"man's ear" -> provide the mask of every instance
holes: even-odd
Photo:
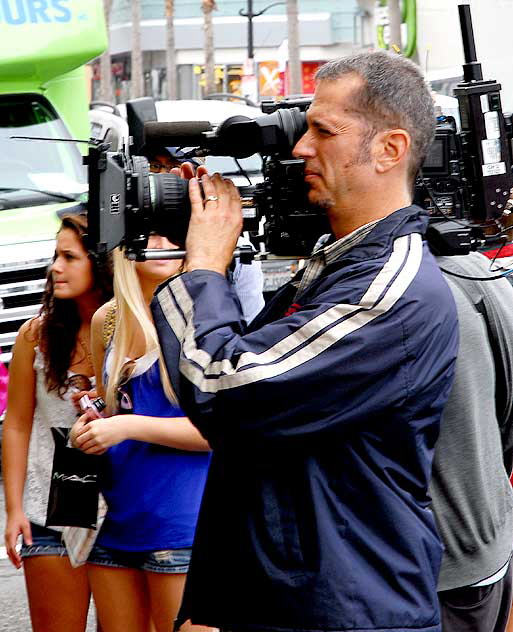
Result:
[[[374,155],[377,173],[385,173],[397,166],[405,160],[411,145],[411,138],[409,134],[406,130],[398,128],[399,129],[386,130],[377,134]]]

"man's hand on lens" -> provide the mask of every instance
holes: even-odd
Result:
[[[190,179],[189,190],[191,205],[191,216],[186,241],[186,252],[185,269],[189,271],[200,269],[216,271],[224,276],[233,256],[233,252],[242,229],[242,217],[240,196],[237,189],[231,180],[223,179],[217,172],[211,179],[206,173],[201,178],[204,196],[202,196],[198,179]]]
[[[185,162],[179,166],[172,168],[170,172],[184,179],[189,180],[195,177],[201,178],[204,174],[207,174],[207,170],[205,166],[200,166],[195,168],[194,164],[189,162]]]

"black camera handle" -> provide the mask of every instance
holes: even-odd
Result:
[[[159,260],[168,259],[166,260],[184,259],[186,255],[186,250],[168,249],[144,249],[136,253],[132,252],[127,253],[127,259],[138,261]],[[233,255],[234,258],[239,258],[242,264],[250,264],[254,258],[256,253],[254,249],[248,245],[246,246],[242,246],[235,249]]]

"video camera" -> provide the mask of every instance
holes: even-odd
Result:
[[[263,242],[266,250],[276,255],[309,255],[319,235],[330,231],[325,213],[309,207],[303,173],[304,161],[292,158],[291,151],[306,129],[305,110],[311,100],[301,99],[263,105],[264,115],[255,119],[236,115],[226,120],[215,129],[206,121],[167,123],[148,121],[144,123],[144,145],[146,151],[170,146],[182,148],[182,155],[187,157],[213,155],[245,158],[259,152],[263,159],[263,182],[252,186],[239,187],[243,209],[243,230],[249,232],[253,243]],[[142,260],[156,256],[163,259],[163,252],[153,253],[146,248],[149,235],[152,231],[165,236],[180,247],[184,247],[190,213],[188,182],[173,174],[150,174],[148,161],[143,156],[130,156],[130,151],[110,152],[107,145],[92,146],[87,159],[89,170],[89,234],[92,246],[98,253],[106,253],[121,244],[129,258]]]
[[[462,131],[458,131],[455,119],[450,116],[438,116],[435,138],[415,185],[414,201],[429,212],[431,220],[427,236],[431,248],[437,255],[465,254],[497,236],[502,236],[507,231],[502,222],[507,218],[513,203],[512,144],[511,116],[503,116],[500,94],[501,86],[495,80],[483,81],[481,66],[476,60],[476,52],[469,4],[458,5],[465,60],[463,67],[464,81],[453,91],[458,100]],[[485,238],[485,233],[494,233]]]

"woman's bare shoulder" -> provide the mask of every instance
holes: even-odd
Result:
[[[103,348],[106,348],[112,337],[115,325],[116,317],[116,303],[114,299],[112,299],[100,307],[93,316],[91,323],[91,333],[93,344],[97,344],[101,342]]]
[[[35,356],[36,348],[40,343],[40,335],[41,323],[39,317],[35,317],[23,323],[19,330],[12,350],[12,358],[10,366],[10,373],[19,366],[24,366],[31,367]]]
[[[23,342],[24,345],[34,348],[38,345],[40,341],[41,321],[40,317],[36,316],[24,322],[20,328],[18,332],[18,339]]]
[[[91,321],[93,327],[102,327],[108,314],[109,314],[116,309],[116,304],[114,299],[111,300],[99,307],[94,314]]]

